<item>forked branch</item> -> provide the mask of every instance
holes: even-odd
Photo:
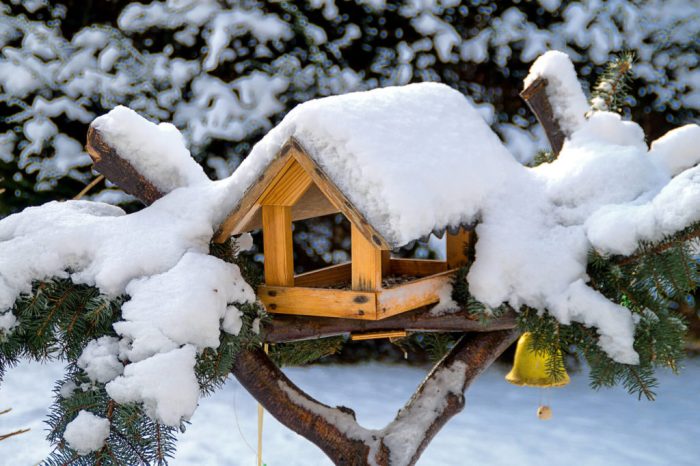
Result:
[[[447,355],[437,364],[416,391],[411,399],[388,426],[381,430],[365,429],[356,422],[354,414],[350,409],[342,407],[331,408],[312,398],[291,382],[260,348],[243,350],[236,359],[232,372],[246,389],[279,421],[292,430],[313,442],[336,464],[357,466],[371,464],[399,466],[413,465],[428,444],[446,422],[464,408],[464,392],[475,378],[483,372],[519,335],[518,331],[513,329],[479,333],[473,333],[463,336]]]

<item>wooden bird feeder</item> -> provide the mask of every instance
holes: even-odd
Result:
[[[446,235],[446,261],[392,258],[390,245],[365,218],[336,184],[308,154],[298,142],[292,139],[285,144],[276,158],[267,167],[259,180],[248,189],[238,206],[223,223],[215,239],[221,243],[233,234],[239,234],[262,228],[265,283],[257,289],[258,297],[270,313],[372,320],[377,320],[436,303],[440,300],[440,293],[449,283],[454,272],[467,262],[466,249],[472,233],[462,227]],[[296,275],[294,271],[292,222],[326,215],[341,212],[351,223],[351,261]],[[405,277],[399,284],[390,285],[387,277]]]

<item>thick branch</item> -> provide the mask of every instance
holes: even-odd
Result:
[[[547,80],[543,78],[537,78],[527,87],[520,94],[536,117],[543,129],[555,156],[559,154],[567,135],[562,128],[553,113],[552,107],[547,94]]]
[[[124,191],[136,197],[148,206],[164,195],[159,189],[144,176],[137,171],[128,161],[120,156],[117,151],[106,142],[98,130],[91,125],[88,130],[86,149],[93,161],[94,168]]]
[[[429,306],[385,319],[376,321],[302,316],[280,315],[274,315],[263,331],[264,342],[277,343],[334,336],[356,332],[401,330],[431,332],[486,332],[511,329],[516,326],[515,312],[511,312],[501,317],[488,320],[481,320],[471,315],[465,310],[460,310],[456,312],[442,315],[432,315]]]
[[[351,438],[329,419],[319,413],[333,413],[349,422],[354,423],[354,415],[348,409],[331,408],[310,397],[289,380],[260,348],[241,350],[232,368],[232,372],[247,391],[270,413],[285,426],[314,443],[320,448],[337,464],[358,466],[367,464],[369,448],[362,440]]]
[[[463,377],[456,392],[444,392],[436,415],[425,431],[406,465],[414,465],[424,450],[439,431],[452,417],[463,410],[465,402],[464,393],[473,381],[497,359],[519,336],[519,330],[513,329],[477,334],[465,335],[445,357],[433,369],[430,374],[417,390],[408,403],[399,413],[394,421],[385,430],[384,443],[388,444],[393,434],[416,420],[415,412],[425,408],[435,402],[435,385],[445,376],[459,376]]]
[[[677,238],[672,238],[671,240],[662,242],[642,251],[630,256],[620,256],[616,261],[618,265],[627,265],[634,262],[647,255],[654,254],[659,254],[664,252],[680,243],[684,243],[695,239],[700,238],[700,228],[691,230]]]
[[[310,440],[320,448],[338,465],[367,465],[371,454],[374,463],[384,466],[396,466],[413,465],[427,445],[447,421],[464,407],[463,392],[477,376],[491,364],[518,336],[517,330],[503,330],[486,333],[473,333],[464,336],[445,358],[437,364],[393,422],[381,431],[368,430],[358,425],[352,412],[346,408],[331,408],[313,399],[297,387],[271,362],[266,354],[260,349],[248,349],[240,353],[232,369],[233,373],[241,383],[273,416],[287,427]],[[425,414],[432,415],[430,422],[421,424],[415,413],[421,410]],[[414,443],[408,449],[405,443],[405,429],[410,429]],[[394,445],[395,439],[402,439],[400,445]]]

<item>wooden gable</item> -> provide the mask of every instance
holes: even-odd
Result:
[[[368,222],[323,170],[308,154],[296,140],[290,139],[282,148],[279,155],[267,168],[258,181],[244,195],[237,207],[222,224],[215,236],[215,241],[223,242],[231,235],[262,228],[262,200],[270,201],[269,194],[272,188],[288,189],[295,184],[299,196],[290,208],[291,221],[302,220],[340,212],[367,238],[380,249],[389,250],[389,243]],[[312,182],[307,184],[303,179],[300,168],[307,174]]]
[[[224,222],[216,237],[216,241],[223,241],[231,235],[262,227],[265,284],[258,288],[258,296],[269,312],[276,313],[377,320],[438,302],[442,291],[450,282],[454,269],[466,263],[465,249],[471,233],[463,231],[447,237],[447,261],[391,258],[388,243],[352,204],[321,168],[293,138],[282,149],[278,157],[269,165],[256,184],[247,191],[238,207]],[[351,225],[351,262],[332,266],[298,275],[294,275],[292,222],[338,212],[345,214]],[[383,278],[388,276],[411,276],[411,280],[399,285],[383,287]]]

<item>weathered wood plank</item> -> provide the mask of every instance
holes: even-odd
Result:
[[[461,227],[457,234],[451,234],[448,232],[446,236],[446,251],[447,267],[451,269],[454,268],[458,268],[467,265],[468,261],[469,261],[467,251],[473,239],[473,232],[462,228]]]
[[[402,313],[403,312],[439,302],[440,298],[440,291],[450,284],[454,269],[449,271],[423,278],[387,289],[382,290],[377,297],[377,319],[381,319]]]
[[[87,135],[86,149],[93,161],[93,168],[99,172],[125,192],[134,196],[149,206],[166,193],[161,192],[153,183],[140,173],[112,147],[106,142],[98,130],[90,125]]]
[[[390,274],[397,275],[403,275],[420,277],[437,274],[448,270],[447,262],[438,260],[416,259],[392,258],[389,266]]]
[[[295,278],[295,286],[300,287],[321,287],[332,286],[341,283],[349,283],[351,279],[351,262],[345,262],[345,263],[334,265],[320,269],[296,275]]]
[[[368,240],[362,232],[353,223],[351,226],[351,256],[352,260],[351,273],[351,286],[353,290],[371,291],[381,289],[382,279],[382,251]]]
[[[259,199],[258,203],[265,205],[293,206],[302,196],[310,186],[312,182],[311,178],[295,159],[290,158],[281,171],[267,187]]]
[[[291,208],[287,206],[282,206],[262,205],[264,269],[265,281],[267,285],[288,286],[294,286],[293,248],[292,235]]]
[[[284,287],[263,285],[258,288],[258,297],[270,313],[328,317],[337,317],[351,319],[365,319],[374,320],[376,316],[376,294],[372,292],[365,292],[349,290],[324,289],[300,287]]]

